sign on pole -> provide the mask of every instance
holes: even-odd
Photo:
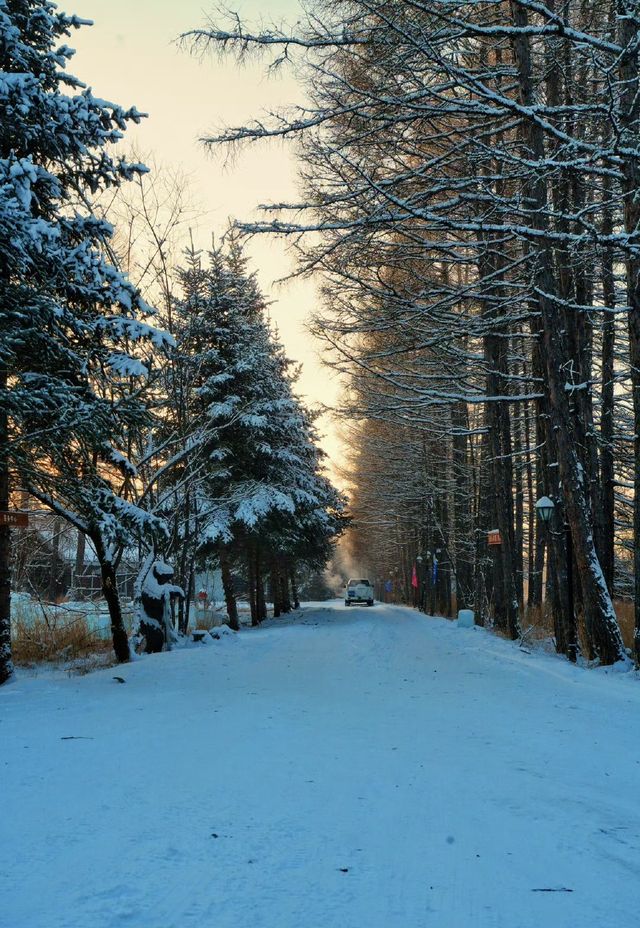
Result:
[[[0,511],[0,526],[5,526],[7,525],[14,528],[27,528],[29,524],[29,520],[28,513],[22,512]]]
[[[489,545],[501,545],[502,541],[500,531],[496,529],[497,530],[491,530],[487,533]]]

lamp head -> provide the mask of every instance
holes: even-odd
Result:
[[[555,506],[554,502],[547,496],[543,496],[536,502],[535,507],[538,516],[544,524],[548,524],[550,522]]]

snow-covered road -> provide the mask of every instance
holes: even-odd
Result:
[[[640,778],[640,680],[580,670],[551,657],[529,655],[479,629],[467,630],[393,606],[346,609],[338,603],[305,608],[303,617],[228,636],[211,644],[146,658],[128,667],[70,678],[58,673],[25,674],[0,692],[0,925],[7,928],[448,928],[625,928],[637,925],[637,894],[640,878],[640,814],[636,805]]]

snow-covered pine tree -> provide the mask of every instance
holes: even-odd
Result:
[[[297,371],[288,358],[276,332],[269,332],[268,382],[273,412],[267,441],[262,442],[260,457],[255,462],[262,470],[264,480],[290,498],[292,505],[286,510],[274,510],[256,524],[254,547],[258,560],[253,572],[256,578],[256,596],[261,596],[259,563],[264,560],[270,576],[275,615],[289,611],[297,599],[295,577],[297,566],[305,565],[318,569],[324,568],[331,555],[333,543],[347,525],[345,500],[330,482],[323,470],[323,453],[319,448],[314,416],[295,394]]]
[[[219,443],[217,431],[204,413],[201,392],[207,376],[210,353],[218,347],[217,329],[229,302],[225,295],[229,285],[222,280],[223,262],[221,252],[212,247],[210,267],[202,268],[202,253],[192,243],[185,251],[183,267],[176,269],[176,277],[182,291],[181,297],[171,299],[171,316],[176,345],[164,376],[163,395],[164,412],[154,438],[156,448],[154,466],[161,473],[156,486],[156,510],[163,513],[171,532],[163,549],[165,556],[178,566],[178,580],[187,595],[179,607],[179,627],[184,631],[188,622],[189,598],[192,594],[197,556],[202,544],[202,531],[206,528],[209,516],[205,487],[213,469],[218,467],[216,449]],[[230,602],[229,611],[232,624],[238,619]],[[216,359],[216,371],[221,366]]]
[[[127,537],[151,527],[146,513],[126,502],[121,491],[134,474],[126,453],[131,431],[146,413],[134,386],[146,367],[133,351],[140,338],[162,343],[165,336],[140,320],[148,312],[138,292],[108,260],[111,226],[94,215],[90,200],[95,193],[138,175],[144,168],[108,154],[108,146],[119,141],[129,121],[137,122],[141,114],[95,98],[89,89],[64,70],[74,51],[60,42],[85,21],[60,12],[49,0],[0,0],[0,410],[0,510],[7,509],[17,486],[28,490],[91,537],[101,562],[104,592],[109,604],[116,652],[119,660],[128,660],[128,647],[118,603],[115,576],[116,547]],[[0,683],[12,674],[10,643],[10,537],[8,527],[0,526]]]
[[[191,513],[197,513],[197,530],[192,534],[199,557],[215,556],[222,570],[228,614],[233,627],[238,623],[232,577],[232,566],[245,564],[250,580],[253,619],[257,622],[264,614],[264,575],[274,568],[280,574],[284,569],[284,558],[299,555],[317,559],[326,552],[327,539],[339,531],[340,519],[327,514],[340,512],[342,501],[319,470],[319,453],[313,445],[310,420],[292,391],[293,369],[264,317],[265,302],[254,276],[247,272],[246,261],[238,241],[230,234],[225,245],[211,250],[204,268],[192,250],[182,274],[184,299],[175,309],[177,348],[183,367],[189,370],[192,434],[186,439],[191,451],[184,468],[190,469],[193,494]],[[303,536],[313,535],[310,526],[316,519],[317,537],[303,544]],[[164,489],[167,499],[177,474],[173,472]]]
[[[141,498],[147,507],[163,515],[169,534],[162,544],[162,556],[174,565],[177,583],[185,594],[177,600],[177,621],[179,632],[186,632],[189,620],[189,606],[194,592],[197,542],[199,535],[198,486],[203,476],[203,462],[201,458],[202,422],[198,418],[197,387],[200,363],[199,349],[191,334],[192,315],[197,312],[198,279],[203,276],[200,272],[200,253],[192,246],[186,251],[184,267],[180,269],[163,256],[162,263],[166,268],[164,309],[161,316],[175,336],[176,343],[167,358],[167,363],[158,371],[154,386],[154,404],[158,413],[153,433],[143,437],[144,447],[141,451],[143,462],[140,471]],[[151,553],[141,568],[139,584],[144,584],[152,557]],[[178,299],[177,290],[182,283],[183,295]]]
[[[269,348],[264,317],[264,300],[253,276],[246,274],[246,262],[232,235],[225,246],[212,246],[204,266],[193,248],[187,254],[185,268],[180,275],[185,297],[174,309],[177,340],[177,353],[188,383],[187,398],[191,431],[186,441],[191,453],[184,462],[183,487],[188,482],[192,494],[190,527],[181,532],[182,545],[191,545],[193,555],[214,557],[221,567],[230,624],[237,628],[238,620],[231,571],[246,544],[246,518],[252,526],[257,518],[254,509],[261,511],[283,502],[279,497],[266,498],[266,488],[255,481],[252,464],[262,433],[267,424],[262,373],[268,361]],[[175,469],[162,489],[167,500],[180,475]]]

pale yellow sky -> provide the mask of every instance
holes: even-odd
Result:
[[[204,214],[195,233],[205,246],[212,231],[219,233],[225,229],[228,217],[251,218],[258,203],[295,198],[295,166],[290,149],[279,144],[251,148],[225,166],[223,157],[209,156],[197,139],[210,130],[223,125],[239,125],[266,109],[279,107],[300,99],[298,89],[286,69],[277,78],[268,78],[261,63],[237,67],[231,59],[221,62],[212,57],[194,58],[174,41],[183,32],[203,25],[211,7],[199,0],[58,0],[60,8],[94,21],[94,26],[77,31],[69,42],[77,51],[70,70],[91,86],[96,94],[125,106],[133,105],[150,116],[127,134],[127,141],[143,152],[153,152],[159,163],[186,171],[192,179],[195,204]],[[295,282],[274,290],[273,282],[288,273],[292,266],[282,243],[262,237],[252,240],[248,250],[265,291],[278,302],[270,309],[290,356],[304,365],[299,389],[313,403],[333,404],[338,394],[337,382],[317,358],[317,348],[303,326],[316,300],[313,283]],[[247,20],[294,20],[299,14],[298,0],[247,0],[236,8]],[[340,459],[340,443],[328,416],[322,419],[323,446],[333,462]]]

